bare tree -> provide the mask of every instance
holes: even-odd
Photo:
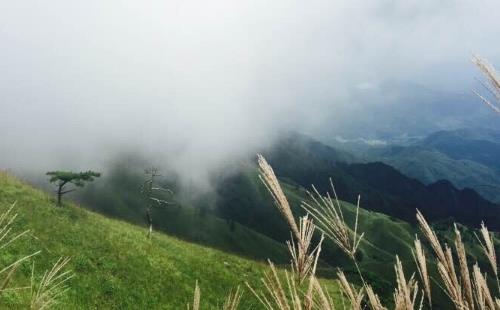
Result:
[[[152,167],[145,170],[145,173],[147,177],[143,184],[141,192],[144,197],[146,204],[146,218],[148,223],[149,229],[148,234],[148,238],[151,238],[153,227],[153,222],[152,215],[151,211],[154,206],[160,206],[170,204],[168,201],[161,199],[156,194],[162,192],[172,194],[174,193],[169,189],[163,188],[157,185],[156,186],[155,178],[162,176],[158,172],[158,168]]]

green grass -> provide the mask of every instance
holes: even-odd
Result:
[[[5,211],[14,201],[18,201],[15,210],[19,215],[15,225],[18,230],[30,229],[31,236],[4,249],[0,254],[0,264],[4,266],[20,255],[42,250],[35,260],[37,274],[48,268],[61,256],[68,256],[72,258],[70,267],[76,275],[69,283],[69,290],[62,300],[61,309],[182,309],[192,298],[195,281],[198,280],[201,288],[202,307],[210,309],[222,304],[222,299],[229,290],[239,285],[243,286],[245,281],[258,286],[259,280],[266,268],[265,264],[233,255],[214,249],[193,244],[159,233],[154,234],[151,241],[147,240],[144,228],[106,217],[77,207],[68,202],[63,209],[55,207],[52,197],[27,185],[8,175],[0,173],[0,209]],[[7,294],[1,301],[0,308],[24,308],[29,292],[25,290]],[[31,264],[26,264],[17,272],[14,285],[27,285],[31,272]],[[259,309],[257,302],[245,289],[243,308]],[[324,281],[334,294],[338,294],[337,285],[332,281]],[[241,242],[253,242],[246,239]]]

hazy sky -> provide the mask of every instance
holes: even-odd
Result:
[[[227,159],[250,154],[283,128],[301,130],[332,122],[349,96],[348,89],[354,85],[365,87],[387,79],[408,80],[453,89],[467,85],[476,73],[469,60],[473,52],[500,64],[500,18],[500,0],[345,0],[340,1],[242,0],[208,1],[174,0],[149,1],[87,0],[14,1],[0,0],[0,167],[80,168],[105,160],[110,150],[119,147],[137,147],[152,152],[166,152],[177,171],[190,179],[202,178],[213,169],[222,166]]]

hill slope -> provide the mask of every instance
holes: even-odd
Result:
[[[17,201],[16,211],[19,215],[17,223],[20,229],[29,228],[34,238],[29,238],[10,247],[0,253],[0,263],[5,265],[20,253],[28,253],[40,249],[44,252],[36,258],[36,267],[39,271],[47,268],[60,256],[68,256],[72,258],[71,266],[76,276],[70,283],[70,289],[63,300],[65,309],[120,309],[129,308],[152,309],[181,309],[191,300],[195,281],[199,281],[202,292],[202,304],[209,308],[221,303],[223,296],[231,289],[247,281],[256,284],[264,269],[264,264],[245,259],[216,250],[192,244],[157,233],[149,243],[146,238],[145,232],[142,228],[104,217],[69,204],[64,208],[56,208],[49,196],[28,186],[4,173],[0,173],[0,209],[8,208],[13,201]],[[12,307],[30,292],[21,291],[10,295],[1,307]],[[24,266],[16,275],[16,284],[25,284],[31,273],[29,266]],[[248,298],[251,304],[255,302],[253,298]]]
[[[251,258],[261,260],[270,259],[277,263],[287,263],[289,259],[287,250],[284,244],[256,232],[236,222],[230,223],[216,216],[210,211],[212,202],[217,199],[212,197],[200,197],[194,201],[181,197],[186,195],[175,188],[175,184],[162,184],[167,188],[174,189],[175,194],[163,197],[171,203],[165,206],[152,208],[154,229],[182,239]],[[140,164],[128,159],[121,159],[97,182],[88,186],[78,193],[77,199],[84,206],[107,216],[121,219],[142,226],[146,224],[144,201],[140,191],[144,177]],[[270,201],[265,205],[266,209],[271,212],[275,211]]]

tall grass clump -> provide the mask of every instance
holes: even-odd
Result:
[[[243,293],[239,286],[234,291],[230,291],[223,302],[221,310],[236,310],[239,308],[241,300]],[[192,304],[188,303],[187,306],[187,310],[200,310],[201,291],[198,284],[198,281],[196,281],[194,291]]]
[[[67,257],[65,258],[61,258],[54,264],[52,268],[44,273],[39,283],[35,282],[34,269],[34,264],[32,269],[31,286],[31,310],[38,309],[36,310],[48,309],[57,304],[60,297],[69,289],[66,284],[73,276],[72,271],[64,270],[71,258]]]
[[[453,246],[441,243],[436,232],[428,222],[420,211],[416,211],[417,222],[425,244],[417,234],[412,251],[415,261],[415,266],[418,272],[418,276],[414,273],[408,276],[403,263],[396,254],[394,267],[395,283],[391,305],[383,305],[373,286],[364,279],[356,260],[356,253],[365,235],[358,231],[358,220],[360,204],[358,196],[354,221],[351,225],[345,220],[340,202],[330,179],[333,194],[321,195],[314,186],[309,194],[310,202],[302,202],[302,208],[307,212],[306,216],[300,218],[298,226],[289,203],[272,168],[262,156],[258,154],[258,161],[261,179],[273,198],[278,209],[290,227],[292,238],[288,243],[291,256],[291,271],[286,271],[282,277],[274,265],[270,262],[270,270],[262,280],[264,289],[259,291],[249,285],[252,293],[266,309],[333,309],[334,302],[320,285],[315,274],[324,235],[328,238],[348,256],[356,267],[362,281],[362,285],[353,285],[341,269],[337,274],[341,290],[347,301],[348,308],[357,310],[366,309],[383,310],[387,309],[408,310],[428,308],[447,308],[446,304],[435,304],[432,298],[433,285],[442,289],[455,309],[463,309],[500,310],[500,285],[497,292],[491,289],[490,282],[498,282],[498,265],[492,236],[483,223],[476,238],[491,268],[489,275],[481,270],[477,261],[473,264],[468,261],[467,249],[462,240],[461,232],[455,224]],[[310,247],[316,230],[321,233],[320,243],[314,248]],[[433,262],[436,266],[438,278],[430,277],[429,262]],[[432,251],[426,250],[427,245]]]
[[[344,218],[341,205],[334,187],[332,180],[330,178],[330,183],[334,199],[327,191],[326,196],[322,196],[314,186],[312,186],[313,192],[307,192],[312,202],[313,203],[302,202],[302,208],[308,212],[317,222],[316,227],[339,247],[353,262],[363,283],[365,282],[361,271],[357,262],[356,255],[358,249],[361,241],[364,237],[364,233],[358,234],[358,223],[360,198],[359,194],[358,196],[356,207],[356,213],[353,228],[352,230]]]
[[[258,155],[258,161],[260,173],[260,178],[273,198],[276,206],[288,224],[291,231],[291,240],[287,242],[288,247],[291,257],[291,268],[289,272],[285,270],[284,277],[280,275],[273,263],[269,261],[270,269],[261,280],[264,290],[258,291],[247,283],[249,289],[265,309],[309,310],[316,309],[333,309],[334,305],[329,293],[321,285],[316,276],[316,269],[324,237],[322,236],[316,246],[311,246],[315,229],[314,223],[307,215],[299,218],[299,225],[297,222],[287,199],[272,168],[262,155]]]
[[[13,224],[18,215],[12,211],[17,203],[13,203],[9,208],[0,215],[0,251],[5,250],[10,245],[29,233],[29,229],[19,233],[13,233]],[[0,271],[0,275],[2,275],[2,279],[0,283],[0,298],[3,292],[24,289],[28,287],[16,287],[11,285],[11,281],[14,275],[21,264],[36,255],[40,253],[40,251],[39,251],[23,256],[10,264],[4,267]]]
[[[323,239],[323,235],[316,247],[312,247],[312,240],[315,228],[313,221],[307,215],[299,219],[298,226],[289,203],[272,168],[262,155],[258,155],[258,161],[260,173],[260,178],[273,198],[276,206],[287,222],[291,231],[291,239],[287,243],[288,248],[291,255],[291,261],[292,269],[300,284],[313,272],[313,267],[321,250],[321,246]]]
[[[486,60],[474,54],[472,61],[480,71],[483,75],[487,82],[481,82],[484,87],[492,96],[498,102],[500,102],[500,76],[495,68]],[[486,97],[482,95],[479,92],[475,91],[474,92],[483,102],[497,113],[500,114],[500,110],[499,106]]]
[[[60,258],[53,266],[51,270],[46,271],[39,283],[35,279],[34,262],[31,277],[31,285],[27,286],[12,285],[15,274],[19,267],[24,263],[33,257],[41,253],[41,250],[36,252],[22,256],[2,269],[0,271],[1,278],[0,283],[0,299],[6,291],[31,290],[31,300],[29,303],[29,309],[36,310],[49,309],[56,305],[62,296],[67,290],[66,282],[73,276],[72,271],[65,271],[66,266],[69,262],[69,258]],[[17,204],[13,203],[7,210],[0,214],[0,251],[5,250],[6,248],[27,235],[30,230],[26,230],[15,234],[13,226],[17,217],[17,213],[12,212]]]

